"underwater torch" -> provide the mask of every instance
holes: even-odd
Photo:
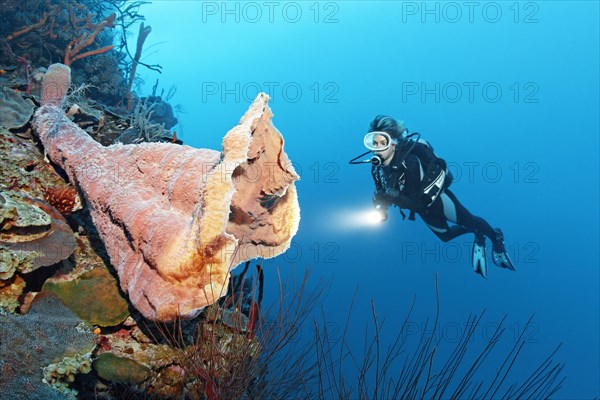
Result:
[[[380,204],[376,204],[375,208],[370,214],[370,221],[374,224],[385,222],[388,218],[388,214],[386,208],[382,207]]]

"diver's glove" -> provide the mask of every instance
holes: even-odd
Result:
[[[379,214],[381,218],[380,222],[384,222],[388,219],[388,215],[387,210],[392,203],[390,197],[382,190],[378,190],[380,191],[376,192],[372,200],[374,208]]]
[[[386,206],[386,208],[392,205],[395,205],[401,208],[408,208],[412,209],[416,204],[411,198],[397,190],[392,188],[388,188],[387,190],[381,190],[376,193],[373,199],[373,204],[381,204]]]
[[[381,218],[380,222],[384,222],[387,221],[388,218],[387,207],[377,204],[376,206],[375,204],[375,209],[379,214]]]
[[[379,205],[380,207],[385,210],[391,205],[398,206],[403,220],[407,217],[401,209],[410,209],[409,220],[414,221],[415,219],[415,212],[420,212],[425,208],[420,204],[419,199],[414,199],[406,194],[402,194],[398,191],[394,189],[389,189],[386,191],[380,190],[375,195],[373,199],[373,204],[377,209]],[[387,212],[386,217],[384,220],[387,219]]]
[[[378,205],[383,206],[387,209],[388,207],[394,203],[393,198],[394,197],[389,194],[384,190],[380,190],[375,193],[375,194],[372,200],[373,201],[373,205],[377,207]]]

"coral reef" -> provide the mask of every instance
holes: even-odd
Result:
[[[184,326],[183,321],[167,325],[160,324],[149,328],[151,332],[149,337],[135,326],[99,336],[100,347],[93,368],[102,379],[115,383],[128,384],[137,391],[162,399],[192,398],[201,399],[208,393],[217,389],[217,380],[224,385],[228,382],[240,382],[237,390],[244,391],[260,373],[259,358],[262,347],[259,340],[255,337],[251,338],[236,328],[227,326],[214,319],[200,318],[196,321],[190,321],[190,325]],[[213,305],[208,308],[213,315],[223,313],[218,305]],[[156,344],[165,341],[169,344]]]
[[[247,317],[256,304],[239,293],[239,308],[214,303],[206,315],[188,325],[212,340],[187,346],[175,346],[139,327],[146,322],[135,310],[130,318],[128,304],[118,289],[114,268],[128,297],[144,316],[161,321],[194,316],[226,292],[231,267],[255,256],[271,257],[284,252],[298,227],[299,211],[293,182],[298,178],[285,154],[281,135],[272,125],[267,95],[260,95],[242,119],[224,138],[222,151],[188,148],[169,130],[178,122],[169,101],[175,90],[170,90],[166,97],[156,95],[157,83],[151,96],[139,100],[134,92],[136,67],[161,68],[144,64],[128,52],[125,31],[119,45],[109,27],[116,24],[124,31],[143,18],[136,12],[143,2],[74,0],[1,2],[4,13],[0,17],[0,109],[4,110],[0,124],[0,283],[0,392],[15,398],[74,399],[80,389],[82,398],[120,395],[114,387],[164,398],[205,398],[219,388],[217,373],[229,380],[242,365],[243,356],[258,357],[261,348],[253,334],[256,317]],[[30,123],[33,107],[41,102],[37,123],[51,130],[40,129],[43,149],[62,170],[47,162],[41,153]],[[114,359],[126,365],[120,376],[89,369],[93,359],[95,366]],[[59,60],[71,65],[74,70],[51,71],[42,86],[46,66]],[[81,136],[73,123],[91,135],[62,148],[72,129]],[[122,142],[164,142],[134,146],[110,146],[103,156],[100,152],[120,137]],[[80,317],[94,326],[95,338],[86,326],[81,332],[71,330]],[[48,115],[60,114],[53,128]],[[67,158],[63,162],[56,158],[56,150]],[[139,30],[149,34],[151,28],[141,25]],[[108,387],[97,379],[109,379]],[[64,181],[65,171],[72,185]],[[71,343],[76,349],[67,351]]]
[[[0,393],[6,393],[17,399],[35,398],[40,399],[65,399],[65,395],[42,381],[44,377],[42,369],[52,364],[59,363],[66,358],[71,358],[90,353],[95,346],[95,337],[87,327],[55,297],[48,295],[36,297],[30,311],[27,315],[19,316],[0,314],[0,381]]]
[[[0,125],[12,129],[24,126],[30,118],[33,111],[33,102],[39,103],[41,80],[47,66],[59,60],[74,67],[72,76],[74,84],[86,87],[90,98],[79,98],[75,106],[86,111],[73,117],[74,121],[105,145],[112,144],[127,128],[140,120],[133,114],[133,107],[141,102],[133,88],[137,86],[136,69],[141,66],[160,72],[160,65],[149,65],[139,60],[142,48],[139,42],[133,56],[127,42],[127,30],[145,18],[138,11],[145,1],[114,0],[101,2],[90,0],[55,0],[51,1],[25,0],[4,2],[0,16],[0,111]],[[148,103],[158,103],[148,121],[155,126],[151,134],[134,129],[136,141],[163,141],[173,135],[169,130],[177,121],[172,112],[172,107],[162,97],[155,98],[154,93]],[[141,23],[140,32],[149,33],[150,27]],[[93,107],[86,107],[93,102]]]
[[[0,175],[0,310],[15,312],[19,306],[21,296],[25,285],[24,274],[38,269],[42,266],[50,266],[54,263],[68,257],[72,251],[71,247],[74,243],[74,235],[62,216],[40,200],[44,195],[46,186],[59,189],[67,186],[64,181],[49,164],[43,161],[43,156],[31,141],[0,128],[0,163],[2,167]],[[52,267],[43,269],[51,271]]]
[[[140,32],[149,32],[150,27],[143,25],[144,16],[139,13],[140,7],[148,2],[125,0],[98,1],[92,0],[48,0],[2,1],[0,19],[0,86],[6,86],[37,98],[40,90],[39,78],[45,67],[59,60],[74,67],[73,83],[90,85],[91,96],[105,107],[114,107],[129,114],[131,107],[139,98],[133,89],[136,78],[136,69],[141,66],[157,71],[161,70],[160,65],[149,65],[140,61],[142,48],[139,42],[133,56],[127,41],[129,28],[141,21]]]
[[[11,398],[39,398],[48,399],[121,397],[121,390],[163,398],[203,398],[218,389],[216,372],[231,380],[244,355],[257,358],[261,348],[253,334],[256,317],[249,318],[250,306],[257,308],[240,290],[238,308],[219,302],[189,324],[185,335],[189,344],[199,327],[209,342],[180,346],[148,333],[147,322],[122,296],[115,275],[119,274],[122,288],[142,313],[152,319],[169,320],[192,316],[225,293],[231,267],[257,255],[273,257],[286,249],[298,226],[299,216],[294,180],[298,178],[285,154],[281,135],[272,125],[267,95],[260,95],[240,123],[224,138],[222,151],[187,148],[170,130],[178,121],[169,102],[175,90],[157,95],[158,80],[150,96],[141,99],[134,93],[136,68],[160,69],[139,61],[143,43],[139,43],[134,58],[127,48],[126,30],[144,18],[137,12],[143,1],[42,0],[0,1],[0,165],[0,393]],[[48,107],[68,110],[65,118],[61,109],[55,133],[42,130],[49,142],[39,143],[30,123],[33,109],[42,102],[38,123],[48,115]],[[72,145],[80,151],[59,147],[65,129],[75,129],[73,123],[92,136]],[[126,367],[120,374],[97,367],[98,373],[90,368],[115,359]],[[42,86],[47,66],[59,60],[71,65],[72,72],[50,71]],[[119,136],[124,143],[158,142],[162,144],[131,146],[111,146]],[[56,159],[50,149],[69,152],[65,165]],[[109,147],[110,152],[100,157],[98,143]],[[93,325],[95,337],[79,318]],[[57,165],[49,163],[40,144]],[[81,155],[82,164],[68,164]],[[139,30],[149,34],[150,27],[142,25]]]
[[[129,17],[116,14],[120,2],[116,2],[112,5],[85,0],[75,1],[71,0],[39,1],[24,0],[19,2],[8,2],[13,12],[7,13],[3,11],[0,32],[0,57],[9,71],[3,81],[28,93],[35,93],[32,87],[32,71],[39,66],[46,66],[59,59],[69,65],[73,63],[81,63],[80,67],[89,76],[103,76],[106,82],[110,82],[120,75],[123,80],[118,64],[109,69],[103,69],[96,65],[95,57],[100,54],[105,55],[110,51],[112,59],[124,57],[113,49],[113,41],[115,34],[110,30],[118,23],[124,23]],[[112,98],[111,103],[119,102],[121,98]],[[121,85],[125,89],[123,81]]]
[[[525,344],[528,323],[503,363],[480,381],[472,375],[505,330],[500,326],[479,356],[468,345],[481,318],[465,321],[469,329],[447,361],[440,357],[436,342],[438,322],[420,338],[420,343],[412,353],[405,345],[404,324],[392,347],[379,346],[381,325],[373,308],[375,332],[367,332],[364,361],[350,351],[345,339],[331,336],[327,321],[314,326],[315,342],[310,347],[296,336],[320,296],[304,292],[304,287],[280,288],[278,310],[262,309],[262,269],[258,267],[259,286],[244,278],[249,264],[238,276],[230,276],[232,268],[246,259],[276,256],[286,249],[299,224],[299,210],[294,183],[298,178],[284,151],[282,136],[272,124],[267,95],[260,94],[236,127],[226,134],[221,151],[188,148],[169,130],[178,122],[169,103],[172,93],[156,95],[157,82],[150,97],[139,99],[135,93],[137,67],[160,69],[140,62],[142,45],[151,28],[142,24],[134,57],[127,47],[127,30],[144,19],[137,11],[145,1],[117,0],[0,0],[0,243],[0,397],[14,399],[132,398],[193,399],[355,398],[359,392],[368,397],[425,398],[434,392],[443,398],[456,385],[452,398],[477,397],[503,392],[507,398],[550,398],[562,384],[562,366],[548,357],[532,375],[511,383],[506,377]],[[42,102],[35,121],[44,147],[55,164],[47,163],[30,123],[34,106]],[[335,374],[346,370],[343,359],[360,368],[356,392],[351,378]],[[130,307],[118,288],[117,273],[123,290],[142,314]],[[59,67],[45,67],[60,60],[73,68]],[[465,363],[464,354],[476,356],[475,364]],[[392,369],[395,360],[405,364]]]
[[[180,317],[191,318],[225,294],[231,267],[241,262],[258,257],[274,257],[287,249],[299,223],[299,209],[294,184],[298,177],[283,150],[283,136],[270,124],[272,115],[267,105],[268,96],[260,94],[236,127],[223,138],[223,152],[159,143],[103,147],[70,121],[59,107],[68,89],[70,70],[67,66],[55,64],[49,68],[44,81],[41,106],[36,113],[34,124],[49,157],[67,172],[71,181],[78,186],[84,195],[96,226],[119,277],[121,286],[133,304],[146,318],[167,321]]]
[[[57,187],[66,186],[64,180],[59,176],[51,165],[44,161],[44,157],[30,138],[19,136],[11,133],[5,129],[0,128],[0,163],[2,167],[0,175],[0,190],[19,192],[26,193],[31,197],[39,199],[44,199],[44,187]]]

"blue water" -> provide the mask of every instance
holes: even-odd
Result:
[[[312,270],[311,283],[322,277],[332,279],[323,305],[333,330],[340,332],[354,292],[357,287],[350,339],[360,346],[372,299],[389,335],[393,336],[416,295],[414,318],[417,323],[435,314],[435,276],[439,277],[443,341],[450,345],[468,315],[486,310],[483,326],[476,333],[475,344],[481,346],[505,313],[509,345],[533,313],[535,323],[526,331],[527,345],[518,373],[530,371],[559,343],[564,343],[555,360],[565,362],[567,379],[558,398],[583,399],[600,396],[599,309],[599,7],[597,2],[385,2],[367,1],[315,2],[235,2],[155,1],[141,10],[152,29],[142,61],[163,66],[162,75],[138,68],[145,81],[139,93],[148,94],[158,77],[160,88],[178,87],[171,102],[184,107],[176,133],[187,145],[219,149],[222,136],[235,125],[259,90],[270,93],[275,125],[285,136],[285,150],[302,178],[297,184],[302,218],[298,233],[289,252],[265,263],[267,287],[276,290],[276,267],[286,276],[301,275],[307,266]],[[384,113],[404,121],[410,130],[420,132],[450,165],[456,177],[452,190],[469,210],[503,229],[517,272],[502,271],[491,264],[487,281],[471,271],[469,255],[472,236],[466,236],[442,244],[420,221],[403,221],[395,209],[387,222],[374,228],[349,224],[354,213],[369,208],[373,187],[368,166],[350,166],[346,161],[364,151],[361,141],[373,116]]]

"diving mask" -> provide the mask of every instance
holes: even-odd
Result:
[[[372,151],[383,151],[389,148],[391,144],[397,144],[398,142],[397,140],[392,138],[387,132],[381,131],[373,131],[366,134],[363,141],[364,145],[368,149]]]

